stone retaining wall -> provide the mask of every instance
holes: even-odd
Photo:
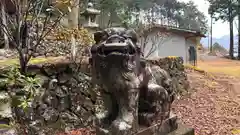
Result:
[[[189,83],[187,79],[187,75],[185,71],[185,69],[183,63],[183,59],[181,57],[169,56],[170,57],[161,58],[157,58],[149,60],[146,60],[151,64],[157,65],[159,66],[163,69],[167,71],[170,75],[172,79],[176,91],[175,91],[177,95],[181,95],[188,91],[189,87]]]
[[[42,87],[41,89],[41,93],[38,99],[34,101],[31,108],[25,112],[18,108],[11,110],[17,113],[17,117],[13,117],[22,123],[21,125],[27,124],[31,125],[28,130],[34,132],[41,134],[47,133],[54,128],[54,132],[60,129],[69,130],[77,128],[85,127],[94,125],[93,124],[95,107],[96,109],[98,106],[98,93],[97,89],[92,87],[89,76],[91,75],[90,67],[88,63],[88,58],[84,57],[77,63],[71,63],[67,61],[61,63],[38,65],[33,65],[29,66],[28,71],[35,74],[40,78]],[[188,89],[188,83],[187,78],[185,73],[182,59],[177,57],[169,57],[153,60],[147,60],[149,64],[154,64],[158,65],[170,73],[170,75],[174,81],[174,84],[176,88],[176,92],[179,93]],[[0,74],[7,71],[5,70],[0,71]],[[6,115],[1,115],[1,111],[0,114],[2,117],[6,117]],[[53,134],[53,131],[50,132]]]

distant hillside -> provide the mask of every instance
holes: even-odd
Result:
[[[213,52],[216,54],[220,53],[221,54],[226,55],[224,54],[228,54],[228,50],[227,49],[223,47],[219,44],[216,42],[213,44]]]
[[[229,50],[229,44],[230,40],[229,39],[229,35],[225,35],[225,36],[220,37],[222,38],[213,38],[212,43],[213,41],[213,44],[216,42],[220,44],[222,46],[228,50]],[[208,37],[204,38],[201,39],[201,45],[202,43],[204,47],[208,47]],[[236,35],[234,41],[236,43],[238,39],[238,38]]]

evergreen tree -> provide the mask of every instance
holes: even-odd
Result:
[[[210,4],[209,10],[209,14],[211,14],[215,20],[221,20],[225,22],[226,20],[229,24],[230,30],[230,45],[229,54],[232,59],[234,58],[234,40],[233,25],[233,21],[237,14],[237,10],[236,3],[234,0],[209,0]]]

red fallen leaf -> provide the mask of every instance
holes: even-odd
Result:
[[[59,133],[55,135],[94,135],[94,134],[90,129],[86,128],[81,128],[79,129],[78,129],[70,131],[70,133]]]
[[[83,135],[82,132],[83,131],[75,130],[73,131],[72,132],[71,130],[70,135]]]

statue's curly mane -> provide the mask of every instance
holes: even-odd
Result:
[[[139,65],[136,58],[140,57],[139,52],[138,54],[139,49],[137,45],[136,44],[135,37],[136,39],[136,33],[133,32],[135,31],[127,31],[126,29],[122,28],[109,28],[101,32],[97,32],[95,35],[96,44],[91,48],[94,48],[95,50],[92,50],[92,52],[96,52],[97,49],[96,48],[100,46],[105,43],[108,38],[114,35],[119,37],[116,38],[125,38],[126,43],[131,45],[132,49],[137,50],[136,53],[129,55],[128,54],[124,55],[115,55],[103,56],[96,54],[92,54],[93,65],[95,66],[94,70],[96,71],[99,76],[101,81],[97,83],[110,84],[108,85],[112,87],[113,83],[115,88],[119,88],[120,86],[124,86],[125,82],[131,81],[137,77],[137,66]],[[116,42],[112,41],[114,42],[112,43],[118,43]]]

